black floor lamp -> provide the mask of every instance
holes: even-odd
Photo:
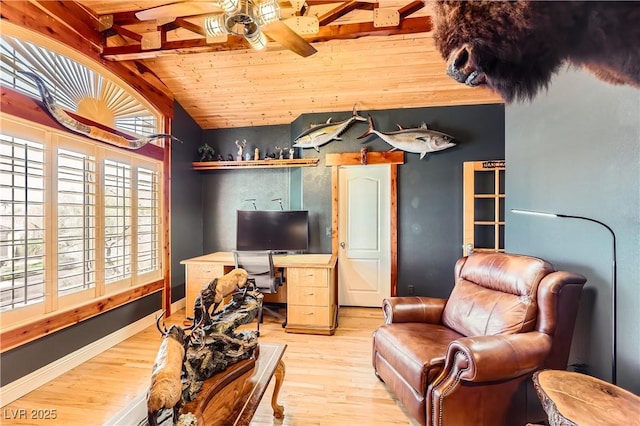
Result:
[[[616,294],[617,290],[616,243],[616,237],[614,231],[606,224],[598,220],[581,216],[553,213],[528,210],[518,209],[510,209],[513,213],[534,215],[546,217],[563,218],[577,219],[592,222],[601,225],[609,231],[612,237],[612,284],[611,288],[612,318],[612,340],[611,344],[612,358],[612,383],[616,385],[616,359],[617,351],[616,347],[617,337],[617,322],[616,318],[617,308],[617,299]]]

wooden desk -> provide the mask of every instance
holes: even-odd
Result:
[[[249,425],[257,409],[271,379],[275,374],[276,380],[271,402],[275,418],[280,419],[284,418],[284,408],[277,403],[278,394],[284,380],[285,368],[282,358],[286,348],[286,344],[276,344],[260,343],[256,359],[244,360],[213,376],[205,381],[201,390],[194,401],[187,402],[182,409],[182,413],[189,412],[196,416],[199,426],[244,426]]]
[[[534,373],[533,378],[534,385],[548,418],[550,426],[627,425],[640,425],[640,397],[617,386],[585,374],[559,370],[545,370]]]
[[[329,254],[300,254],[298,255],[277,255],[273,258],[275,267],[284,269],[287,309],[287,323],[285,331],[292,333],[319,334],[333,335],[337,326],[338,304],[336,256]],[[213,279],[228,273],[235,265],[233,254],[229,252],[216,252],[205,255],[181,261],[185,266],[186,282],[186,317],[193,317],[193,304],[201,289]]]

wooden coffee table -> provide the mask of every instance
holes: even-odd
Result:
[[[640,425],[640,397],[619,387],[588,375],[573,372],[558,370],[544,370],[534,373],[533,378],[534,386],[544,409],[547,414],[550,426],[625,425]]]
[[[286,344],[259,343],[256,358],[241,361],[206,380],[196,399],[185,404],[181,411],[185,413],[189,412],[194,414],[198,420],[198,425],[206,426],[229,425],[249,425],[274,374],[276,380],[271,402],[275,418],[280,419],[284,417],[284,407],[277,403],[278,395],[284,379],[285,367],[282,358],[286,348]]]

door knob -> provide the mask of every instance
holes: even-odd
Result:
[[[341,248],[345,248],[345,243],[343,242],[341,242],[340,245]]]

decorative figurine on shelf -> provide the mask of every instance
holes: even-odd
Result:
[[[256,161],[260,159],[259,154],[259,148],[256,147],[254,151],[254,160],[256,160]]]
[[[234,161],[234,159],[233,155],[229,153],[227,157],[227,160],[230,161]]]
[[[224,158],[222,154],[218,154],[216,158],[216,161],[224,161]]]
[[[198,148],[198,153],[200,156],[200,162],[214,161],[214,158],[215,150],[206,143],[205,144]]]
[[[251,159],[251,154],[250,152],[246,152],[244,155],[244,160],[246,161],[250,161]]]
[[[360,161],[362,165],[367,165],[367,147],[362,146],[360,150]]]
[[[276,146],[275,148],[278,153],[278,159],[282,160],[284,158],[283,153],[284,149],[281,147]]]
[[[289,149],[289,159],[294,159],[294,153],[295,151],[293,147],[292,147],[290,148]]]
[[[246,144],[246,140],[244,138],[242,141],[236,140],[235,143],[238,149],[237,154],[237,158],[236,156],[237,161],[242,161],[243,159],[243,150]]]

